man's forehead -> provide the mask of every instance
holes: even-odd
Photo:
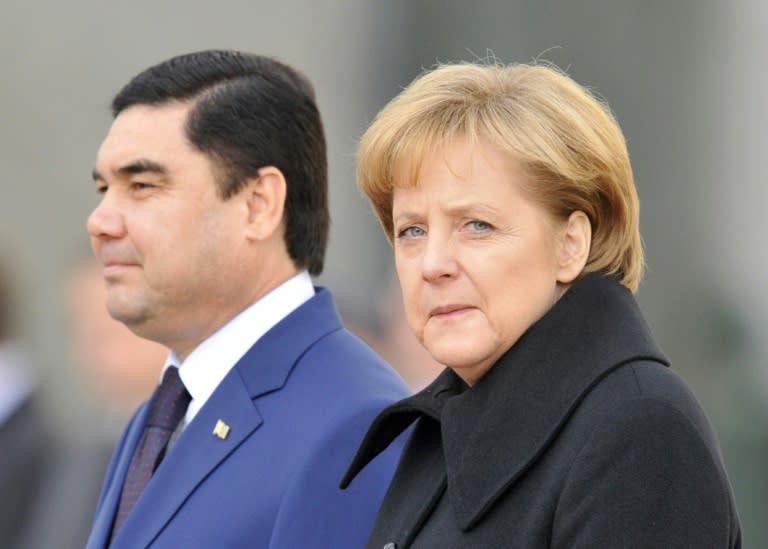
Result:
[[[185,148],[190,149],[185,132],[185,124],[189,106],[177,103],[159,106],[139,105],[127,108],[116,117],[98,151],[96,159],[96,170],[104,176],[106,171],[114,172],[127,165],[142,161],[162,163],[161,158],[172,156]]]
[[[130,138],[134,136],[150,137],[154,135],[166,135],[171,134],[184,135],[184,128],[189,110],[189,105],[178,103],[171,103],[158,106],[146,105],[138,105],[130,107],[121,112],[114,120],[105,139],[105,143],[117,139]]]

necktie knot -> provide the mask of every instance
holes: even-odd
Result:
[[[175,430],[185,413],[191,398],[180,378],[177,366],[172,366],[167,368],[153,400],[147,422],[147,427],[156,427],[170,431]]]

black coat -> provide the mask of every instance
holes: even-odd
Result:
[[[654,343],[632,295],[613,278],[591,274],[577,283],[470,389],[449,369],[425,390],[384,410],[374,422],[341,485],[346,486],[360,469],[412,423],[416,423],[367,545],[369,549],[441,548],[590,548],[739,548],[740,528],[731,490],[714,433],[695,397],[678,377],[667,368],[667,362]]]

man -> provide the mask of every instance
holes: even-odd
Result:
[[[102,199],[87,221],[93,247],[103,266],[109,312],[139,335],[170,347],[163,382],[153,398],[136,413],[123,435],[108,471],[87,549],[104,548],[355,548],[363,545],[396,463],[397,453],[380,455],[375,469],[347,495],[336,487],[369,422],[383,407],[404,395],[405,387],[381,359],[343,327],[327,289],[313,288],[309,276],[321,273],[328,228],[326,153],[322,126],[311,85],[300,73],[270,58],[229,51],[206,51],[170,59],[139,74],[118,93],[112,104],[115,120],[97,155],[94,179]]]

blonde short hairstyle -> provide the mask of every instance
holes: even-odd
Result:
[[[362,138],[358,150],[358,184],[371,202],[389,240],[393,240],[392,201],[394,188],[416,184],[421,163],[429,152],[452,139],[465,138],[472,144],[484,140],[507,152],[519,161],[527,177],[526,190],[556,218],[565,219],[574,211],[583,211],[592,224],[591,251],[583,273],[601,271],[619,275],[623,285],[635,292],[643,274],[643,252],[639,229],[639,203],[624,137],[609,108],[588,91],[559,70],[548,66],[516,64],[507,65],[448,64],[421,75],[383,108]]]

